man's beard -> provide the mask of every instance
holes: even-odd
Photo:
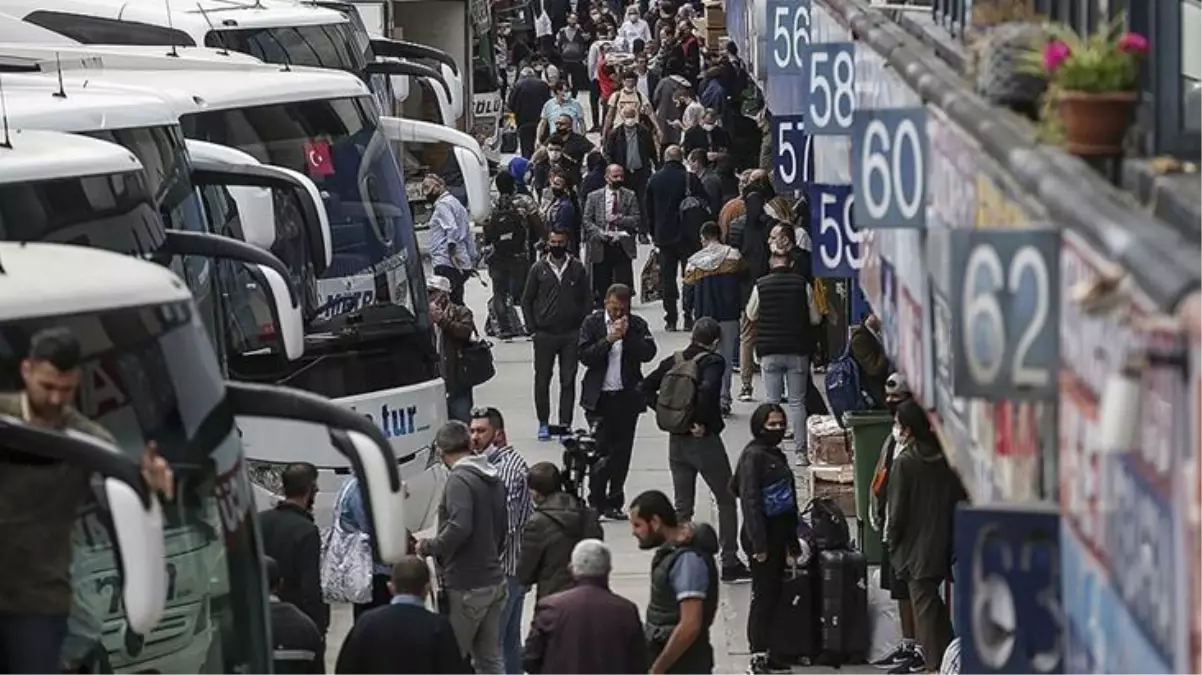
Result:
[[[640,550],[648,550],[660,547],[667,540],[661,532],[652,532],[645,538],[638,538]]]
[[[49,422],[58,422],[63,416],[65,411],[66,405],[57,405],[46,403],[37,403],[30,398],[29,401],[29,410],[35,418]]]

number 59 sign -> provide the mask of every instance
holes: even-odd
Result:
[[[1060,318],[1060,232],[1051,230],[959,230],[951,232],[950,299],[955,395],[990,400],[1054,398],[1058,390]]]
[[[852,213],[854,202],[851,186],[811,183],[808,188],[811,216],[812,261],[815,276],[822,277],[852,278],[857,276],[863,262],[860,253],[861,234],[853,225]]]

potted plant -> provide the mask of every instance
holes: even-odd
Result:
[[[1121,31],[1125,18],[1121,17],[1084,39],[1062,25],[1049,28],[1051,37],[1037,54],[1038,66],[1048,79],[1051,86],[1048,94],[1062,124],[1065,149],[1079,155],[1121,155],[1124,137],[1131,123],[1138,95],[1140,65],[1149,48],[1148,40],[1140,34]]]

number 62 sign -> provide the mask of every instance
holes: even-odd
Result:
[[[951,232],[950,301],[954,371],[953,386],[955,395],[991,400],[1052,398],[1058,393],[1060,318],[1060,232],[1052,230],[958,230]]]

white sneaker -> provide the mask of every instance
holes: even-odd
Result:
[[[795,466],[803,467],[807,467],[811,465],[807,450],[803,449],[796,452],[795,461]]]

